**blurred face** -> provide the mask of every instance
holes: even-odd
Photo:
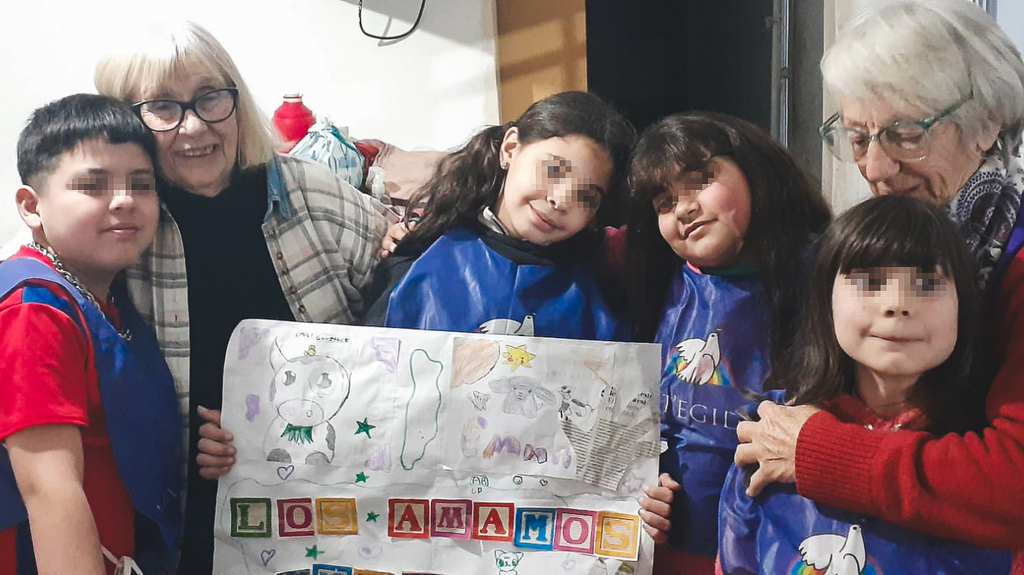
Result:
[[[898,160],[891,158],[877,141],[872,141],[868,146],[867,153],[856,163],[875,196],[895,194],[916,196],[941,205],[949,204],[951,200],[981,165],[983,152],[991,146],[992,141],[967,142],[962,138],[960,129],[949,121],[939,121],[928,132],[929,149],[925,158],[916,161]],[[922,120],[921,114],[910,113],[893,108],[882,102],[872,102],[868,104],[848,103],[842,106],[843,125],[874,134],[881,128],[895,121]]]
[[[611,163],[609,156],[598,144],[588,138],[574,135],[563,138],[552,138],[524,145],[519,143],[517,129],[513,127],[506,133],[501,149],[501,159],[507,166],[507,172],[497,206],[496,216],[510,236],[537,244],[544,245],[568,239],[592,222],[610,183]]]
[[[751,214],[751,200],[748,182],[739,168],[730,158],[714,157],[702,171],[682,172],[670,189],[654,198],[653,206],[658,215],[658,225],[662,236],[678,256],[695,266],[712,268],[733,266],[744,263],[743,248]]]
[[[149,157],[142,147],[134,143],[112,144],[104,140],[88,140],[60,157],[53,172],[42,177],[37,191],[25,186],[18,191],[18,202],[22,217],[32,230],[37,241],[52,248],[62,260],[94,293],[105,294],[114,275],[137,260],[155,236],[159,211],[154,169]]]
[[[191,111],[186,112],[182,122],[176,129],[164,132],[154,132],[158,147],[160,173],[169,182],[189,192],[212,197],[227,187],[236,162],[238,150],[238,135],[237,112],[224,121],[208,124]],[[227,87],[227,83],[211,70],[194,70],[187,76],[172,77],[160,85],[148,89],[141,94],[140,100],[167,99],[181,101],[191,101],[215,90]]]
[[[878,267],[837,274],[832,295],[834,329],[840,346],[859,366],[859,374],[865,370],[877,376],[906,378],[914,380],[926,371],[940,365],[953,351],[957,337],[958,301],[954,283],[940,273],[926,271],[912,267]]]

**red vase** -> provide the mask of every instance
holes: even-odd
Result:
[[[286,153],[292,149],[296,143],[306,135],[309,129],[315,122],[315,117],[311,110],[302,103],[302,94],[286,94],[282,105],[275,111],[272,122],[285,144],[281,151]]]

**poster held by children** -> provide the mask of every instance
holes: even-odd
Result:
[[[660,421],[658,407],[659,347],[651,345],[246,320],[237,327],[228,347],[224,381],[223,424],[235,436],[236,465],[219,481],[214,572],[237,575],[418,573],[520,575],[650,573],[653,546],[637,514],[642,484],[657,484]]]

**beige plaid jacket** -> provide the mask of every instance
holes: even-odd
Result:
[[[262,229],[285,296],[297,321],[333,323],[352,323],[364,304],[359,290],[369,283],[387,224],[380,204],[359,191],[319,164],[286,156],[280,156],[268,164],[268,209]],[[142,255],[140,263],[127,269],[128,286],[133,303],[148,323],[154,327],[160,347],[177,385],[179,409],[187,446],[190,365],[189,317],[186,269],[183,246],[178,228],[165,206],[161,205],[159,225],[153,245]]]

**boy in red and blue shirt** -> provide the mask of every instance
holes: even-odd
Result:
[[[18,141],[18,168],[23,183],[15,195],[20,215],[32,231],[34,241],[0,266],[0,416],[0,521],[0,573],[71,573],[95,575],[110,574],[121,557],[135,557],[148,575],[172,570],[180,534],[179,468],[180,440],[174,385],[152,333],[131,306],[117,277],[153,241],[159,213],[154,171],[155,141],[128,106],[107,97],[81,94],[59,99],[35,111]]]

